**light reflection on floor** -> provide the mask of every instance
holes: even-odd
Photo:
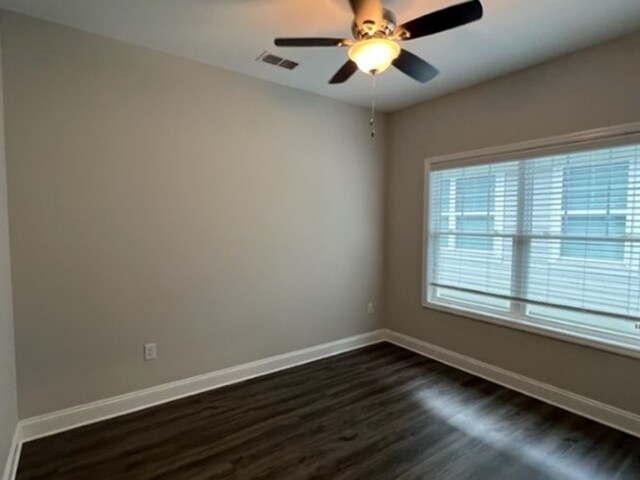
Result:
[[[527,438],[527,429],[523,427],[521,419],[516,426],[512,421],[514,415],[524,414],[517,406],[496,410],[495,406],[482,402],[482,398],[471,392],[467,394],[464,387],[451,382],[447,387],[427,388],[414,394],[416,400],[431,413],[463,433],[483,443],[475,448],[483,448],[489,445],[498,451],[513,457],[524,464],[545,474],[554,479],[579,480],[611,480],[602,476],[594,476],[593,470],[584,466],[584,459],[579,459],[569,451],[573,446],[563,446],[556,442],[547,441],[543,438],[535,439]],[[557,439],[557,434],[563,433],[556,430],[553,437]],[[462,401],[465,396],[470,400]],[[465,455],[472,452],[465,450]]]

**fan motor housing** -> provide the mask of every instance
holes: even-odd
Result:
[[[383,7],[383,20],[382,25],[377,25],[372,21],[365,21],[361,29],[354,20],[352,27],[352,31],[354,38],[361,39],[382,34],[385,36],[391,35],[395,31],[397,24],[396,16],[393,12]]]

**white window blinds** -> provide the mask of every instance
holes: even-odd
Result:
[[[635,344],[640,337],[635,324],[640,318],[640,145],[627,145],[612,148],[566,153],[538,158],[440,169],[429,173],[427,294],[429,301],[484,312],[497,313],[504,317],[555,326],[564,325],[566,329],[626,339]]]

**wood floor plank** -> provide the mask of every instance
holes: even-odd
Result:
[[[271,479],[391,480],[436,479],[640,480],[640,440],[387,343],[382,343],[77,429],[24,444],[18,470],[18,480],[162,480]]]

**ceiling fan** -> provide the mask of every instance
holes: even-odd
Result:
[[[417,56],[400,47],[399,42],[412,40],[455,28],[480,19],[483,15],[483,7],[479,0],[471,0],[422,16],[397,26],[396,16],[390,10],[383,8],[381,0],[350,0],[350,4],[355,16],[352,26],[353,39],[327,38],[275,38],[275,45],[281,47],[350,47],[348,53],[349,59],[328,82],[336,84],[345,82],[358,70],[374,75],[382,72],[392,65],[415,80],[424,83],[434,78],[439,72],[435,67]]]

